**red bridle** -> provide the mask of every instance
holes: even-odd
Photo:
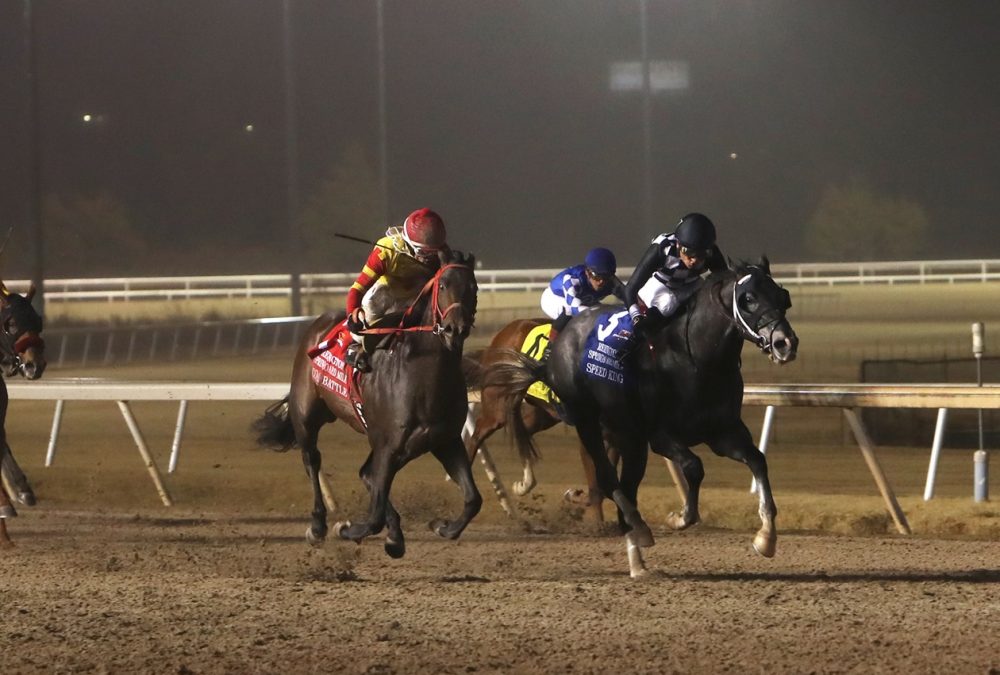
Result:
[[[465,267],[455,262],[441,267],[435,274],[422,288],[416,297],[404,313],[398,327],[388,328],[377,327],[363,329],[359,334],[370,335],[411,332],[425,332],[429,331],[438,335],[442,330],[441,324],[452,309],[462,306],[457,302],[453,303],[442,310],[439,305],[439,288],[438,280],[448,268]],[[402,325],[412,313],[419,301],[430,289],[431,293],[431,302],[433,306],[434,322],[430,325],[421,325],[406,327]]]

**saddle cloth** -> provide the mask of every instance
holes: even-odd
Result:
[[[549,337],[552,327],[550,323],[544,323],[534,328],[527,334],[520,350],[523,354],[540,361],[542,360],[549,342]],[[527,391],[527,395],[546,403],[558,403],[559,399],[544,381],[535,381]]]
[[[588,336],[581,358],[580,368],[587,377],[602,380],[621,386],[625,384],[627,377],[627,370],[622,360],[624,348],[629,344],[633,330],[633,324],[627,309],[610,314],[601,316]]]
[[[367,423],[364,417],[360,384],[361,374],[345,361],[346,350],[353,340],[347,327],[345,319],[331,329],[320,344],[323,349],[316,348],[310,350],[311,364],[311,376],[314,383],[350,403],[352,408],[366,429]]]

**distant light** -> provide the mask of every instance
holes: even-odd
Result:
[[[244,131],[247,133],[252,133],[256,130],[253,124],[246,124],[244,127]]]
[[[82,117],[82,121],[85,123],[91,123],[93,120],[93,116],[89,114],[84,114]]]
[[[689,63],[685,61],[677,61],[653,60],[648,63],[650,91],[655,92],[685,90],[689,88],[691,80]],[[609,83],[612,91],[635,91],[643,89],[643,64],[639,61],[619,61],[610,64]]]
[[[730,159],[734,160],[738,158],[738,154],[736,152],[732,152],[729,156]]]

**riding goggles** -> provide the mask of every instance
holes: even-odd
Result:
[[[680,249],[680,253],[687,257],[695,259],[705,259],[708,254],[708,249],[698,249],[681,246]]]

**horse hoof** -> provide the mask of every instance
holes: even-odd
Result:
[[[516,495],[520,496],[524,496],[528,494],[533,488],[535,484],[529,484],[522,481],[517,481],[512,484],[512,490]]]
[[[308,527],[306,533],[306,539],[309,544],[314,547],[322,546],[325,540],[325,536],[321,536],[314,532],[313,527]]]
[[[447,529],[449,528],[450,522],[444,519],[433,519],[429,524],[429,528],[436,534],[444,538],[453,539],[456,537],[448,533]]]
[[[347,529],[351,527],[351,521],[338,521],[333,525],[332,530],[335,537],[342,539],[347,539],[350,538],[346,536]]]
[[[634,527],[628,534],[635,546],[642,548],[653,546],[655,542],[653,536],[649,527],[643,522],[638,527]]]
[[[390,539],[386,539],[384,546],[385,551],[391,558],[398,559],[402,558],[405,554],[405,542],[401,540],[397,542]]]
[[[565,491],[563,495],[564,502],[580,506],[589,506],[589,501],[587,493],[583,490],[578,488],[570,488]]]
[[[13,506],[13,505],[8,504],[6,505],[0,506],[0,518],[12,518],[17,516],[17,513]]]
[[[667,517],[666,522],[669,528],[679,531],[684,530],[698,523],[700,519],[694,518],[689,521],[685,519],[684,515],[676,512],[671,512]]]
[[[755,537],[753,541],[753,547],[756,552],[762,556],[768,558],[774,557],[776,550],[776,535],[759,532]]]
[[[29,490],[27,491],[22,491],[18,492],[13,495],[15,499],[19,504],[30,507],[36,505],[37,501],[33,492]]]

